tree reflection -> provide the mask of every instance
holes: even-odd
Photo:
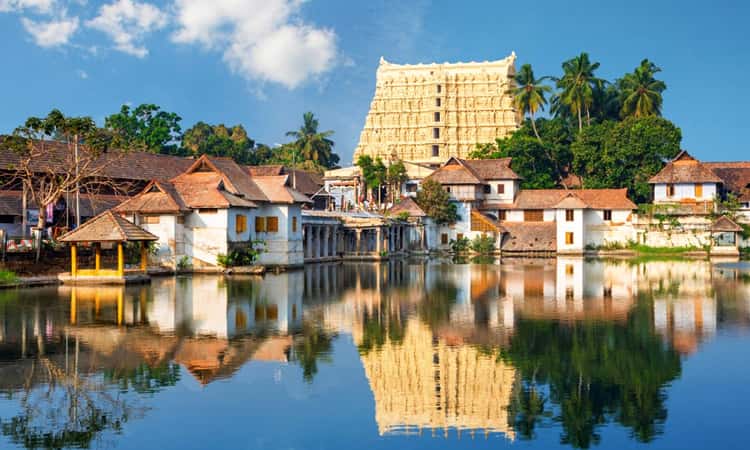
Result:
[[[331,354],[332,350],[332,342],[338,335],[327,330],[321,325],[322,321],[314,320],[304,320],[299,334],[295,336],[293,359],[302,367],[304,380],[310,384],[318,371],[318,361],[328,362],[332,362]]]
[[[665,345],[653,331],[651,324],[651,301],[642,298],[624,323],[587,321],[568,324],[553,321],[520,319],[517,323],[510,347],[501,353],[519,369],[525,385],[512,408],[515,425],[519,426],[519,435],[528,438],[534,437],[534,428],[549,414],[544,411],[545,401],[535,389],[537,383],[547,384],[551,401],[555,406],[554,420],[562,426],[561,442],[577,448],[587,448],[601,440],[597,428],[611,421],[616,421],[630,429],[633,436],[641,442],[649,442],[660,432],[667,415],[663,386],[680,375],[681,367],[679,353]]]

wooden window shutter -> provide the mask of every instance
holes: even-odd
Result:
[[[265,217],[256,217],[255,220],[255,231],[256,233],[261,232],[265,232],[266,230],[266,222]]]
[[[266,218],[266,227],[268,232],[278,232],[278,217],[272,216],[270,216]]]

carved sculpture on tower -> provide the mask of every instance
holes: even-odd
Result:
[[[360,155],[432,164],[439,164],[454,156],[465,159],[478,143],[489,143],[510,134],[520,126],[520,118],[513,106],[512,90],[514,85],[516,55],[512,54],[504,59],[486,62],[403,65],[390,63],[381,58],[377,72],[375,93],[354,156],[354,163]]]

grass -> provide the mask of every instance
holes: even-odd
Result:
[[[15,272],[6,270],[0,270],[0,285],[5,284],[10,284],[14,283],[18,281],[18,278]]]
[[[671,255],[683,254],[690,252],[703,252],[707,249],[701,247],[691,246],[682,246],[660,247],[655,247],[638,244],[633,244],[629,246],[630,249],[642,254]]]

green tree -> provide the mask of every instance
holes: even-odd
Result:
[[[642,117],[654,115],[658,116],[661,115],[662,100],[662,93],[666,88],[666,84],[662,81],[655,79],[654,75],[662,70],[647,59],[643,59],[633,73],[627,74],[618,82],[621,92],[621,117]]]
[[[551,87],[542,84],[547,77],[536,79],[532,68],[530,64],[524,64],[516,75],[515,79],[517,86],[513,93],[514,97],[514,102],[516,109],[525,115],[528,114],[530,118],[530,122],[535,136],[541,142],[543,142],[537,130],[535,120],[535,114],[539,111],[543,111],[547,101],[545,95],[551,92]]]
[[[585,112],[587,124],[590,124],[590,111],[593,104],[595,87],[604,85],[604,80],[597,78],[594,73],[601,65],[597,62],[591,63],[588,53],[584,52],[577,56],[562,63],[563,76],[555,81],[560,92],[554,97],[555,109],[567,108],[570,112],[576,116],[579,132],[583,126],[583,120],[582,116]]]
[[[552,188],[556,186],[560,178],[560,172],[557,161],[552,158],[546,142],[537,140],[536,138],[516,131],[510,138],[499,139],[493,144],[478,145],[476,150],[470,154],[470,158],[477,159],[494,159],[508,157],[512,157],[511,168],[522,177],[522,188]]]
[[[199,122],[183,133],[182,142],[183,153],[193,156],[199,156],[203,154],[222,157],[230,157],[240,164],[252,164],[257,162],[254,151],[255,142],[250,138],[242,125],[238,125],[228,128],[224,124],[210,125],[204,122]]]
[[[387,170],[383,162],[379,157],[374,160],[368,155],[360,155],[355,165],[356,165],[360,168],[362,179],[369,193],[371,194],[373,190],[377,189],[376,199],[379,206],[382,199],[382,186],[387,182]]]
[[[306,112],[303,116],[303,124],[298,130],[286,132],[286,135],[295,139],[294,144],[298,152],[298,156],[302,159],[311,160],[326,168],[335,168],[339,161],[339,156],[333,152],[334,143],[330,138],[335,132],[329,131],[318,132],[319,123],[312,112]]]
[[[400,195],[401,186],[408,180],[408,175],[405,166],[401,160],[398,160],[393,162],[388,166],[387,171],[386,179],[391,196],[391,202],[394,203],[397,199],[397,195]]]
[[[329,332],[317,321],[304,321],[299,335],[295,336],[294,345],[294,360],[303,368],[303,377],[306,382],[311,383],[318,370],[318,361],[331,362],[332,344],[337,335]]]
[[[417,194],[416,201],[422,210],[433,220],[439,224],[453,224],[458,218],[456,205],[450,202],[450,194],[436,181],[428,179],[422,183],[421,188]]]
[[[127,104],[122,106],[120,112],[109,116],[105,120],[105,127],[115,133],[118,146],[125,148],[155,153],[170,154],[176,154],[179,150],[178,144],[181,138],[180,116],[175,113],[163,111],[160,107],[154,104],[142,104],[132,110]]]

